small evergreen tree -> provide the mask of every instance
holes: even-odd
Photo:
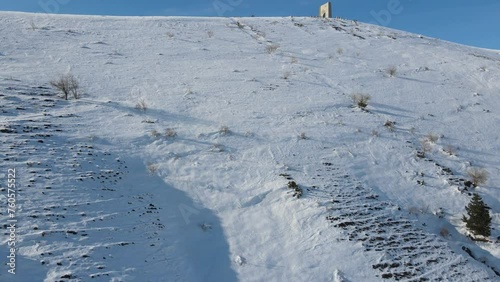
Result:
[[[489,213],[488,208],[480,196],[475,192],[470,202],[465,208],[469,217],[467,217],[464,215],[462,219],[466,224],[467,229],[475,235],[481,235],[487,237],[491,235],[491,223],[492,219]]]

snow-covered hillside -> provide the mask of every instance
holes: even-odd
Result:
[[[499,281],[500,269],[500,51],[472,48],[395,30],[344,20],[309,18],[137,18],[48,15],[1,12],[0,17],[0,219],[2,223],[0,281],[462,281]],[[491,209],[493,233],[486,242],[471,241],[461,219],[473,193],[478,193]],[[48,82],[71,72],[81,84],[82,99],[65,101]],[[486,183],[474,188],[465,186],[470,167],[481,167],[490,173]],[[371,95],[366,111],[353,106],[351,94]],[[9,192],[8,185],[15,168],[15,190]],[[13,252],[16,265],[8,264]]]

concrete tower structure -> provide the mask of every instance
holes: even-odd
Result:
[[[324,4],[320,7],[320,12],[319,16],[323,18],[330,18],[332,17],[332,13],[331,2],[328,2]]]

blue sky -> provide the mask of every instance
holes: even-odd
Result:
[[[500,50],[500,0],[338,0],[332,1],[334,16],[357,20],[381,25],[473,46]],[[316,16],[318,12],[318,7],[327,0],[173,0],[24,0],[0,0],[0,10],[50,13],[79,14],[157,16],[223,16],[227,17],[252,16]]]

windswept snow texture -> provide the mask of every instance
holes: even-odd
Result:
[[[353,21],[312,18],[141,18],[70,16],[2,12],[0,16],[0,217],[2,224],[0,281],[396,281],[499,281],[500,269],[500,79],[500,51],[479,49]],[[485,241],[471,241],[461,219],[472,193],[479,193],[491,210],[493,234]],[[68,73],[73,74],[81,84],[81,99],[64,101],[48,82]],[[7,182],[9,169],[16,169],[16,231],[11,235]],[[468,168],[483,167],[489,174],[486,184],[467,188]],[[8,272],[9,238],[15,235],[15,276]],[[365,110],[353,106],[351,95],[357,93],[372,96]]]

